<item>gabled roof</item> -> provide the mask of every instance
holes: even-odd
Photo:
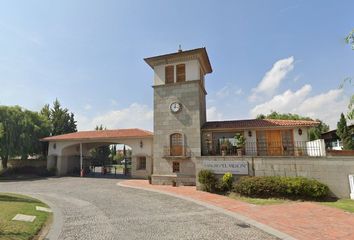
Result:
[[[173,53],[161,55],[147,58],[144,59],[147,64],[152,68],[157,65],[164,64],[168,64],[172,62],[174,62],[179,59],[187,58],[193,56],[197,56],[199,61],[203,68],[206,74],[207,73],[211,73],[212,69],[208,55],[205,47],[203,48],[198,48],[190,50],[182,51],[180,51]]]
[[[105,130],[83,131],[82,131],[71,133],[60,135],[48,137],[41,139],[41,141],[57,141],[78,140],[95,140],[106,139],[129,138],[148,138],[153,137],[153,133],[152,132],[140,129],[135,128],[133,129],[127,129]]]
[[[288,120],[268,119],[251,119],[247,120],[243,120],[221,121],[215,121],[207,122],[203,125],[202,129],[248,129],[269,128],[273,128],[296,127],[309,127],[316,126],[320,123],[315,121],[301,120]]]

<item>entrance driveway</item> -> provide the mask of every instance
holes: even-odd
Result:
[[[51,240],[60,239],[74,240],[85,239],[105,240],[112,239],[232,239],[276,239],[258,229],[249,226],[231,217],[188,201],[157,193],[117,186],[118,179],[88,178],[62,177],[41,180],[14,182],[0,182],[0,192],[11,192],[27,194],[37,197],[50,204],[54,211],[55,218],[53,227],[49,235]]]

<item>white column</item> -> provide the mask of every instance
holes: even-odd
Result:
[[[80,170],[84,169],[83,168],[83,163],[82,148],[82,143],[80,143]]]

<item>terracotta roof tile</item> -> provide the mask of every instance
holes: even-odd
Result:
[[[296,127],[308,127],[315,126],[319,124],[320,123],[315,121],[299,120],[289,120],[267,119],[250,119],[248,120],[243,120],[223,121],[219,121],[207,122],[203,125],[202,129],[225,129],[229,128],[236,129],[259,128],[273,128]]]
[[[41,139],[41,141],[55,141],[76,140],[88,140],[101,139],[122,138],[143,138],[152,137],[153,133],[149,131],[144,130],[135,128],[136,129],[126,129],[106,130],[82,131],[71,133],[60,135],[48,137]]]

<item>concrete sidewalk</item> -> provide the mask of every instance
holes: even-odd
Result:
[[[227,197],[196,190],[196,188],[184,186],[178,187],[155,185],[151,185],[145,180],[127,180],[119,183],[120,186],[137,188],[165,193],[200,202],[217,207],[244,217],[255,221],[255,226],[259,223],[261,229],[271,233],[276,236],[285,239],[291,239],[291,237],[297,239],[321,240],[326,239],[354,239],[354,214],[345,212],[341,210],[310,202],[298,202],[273,205],[259,206],[231,199]],[[269,226],[268,231],[265,226]]]

